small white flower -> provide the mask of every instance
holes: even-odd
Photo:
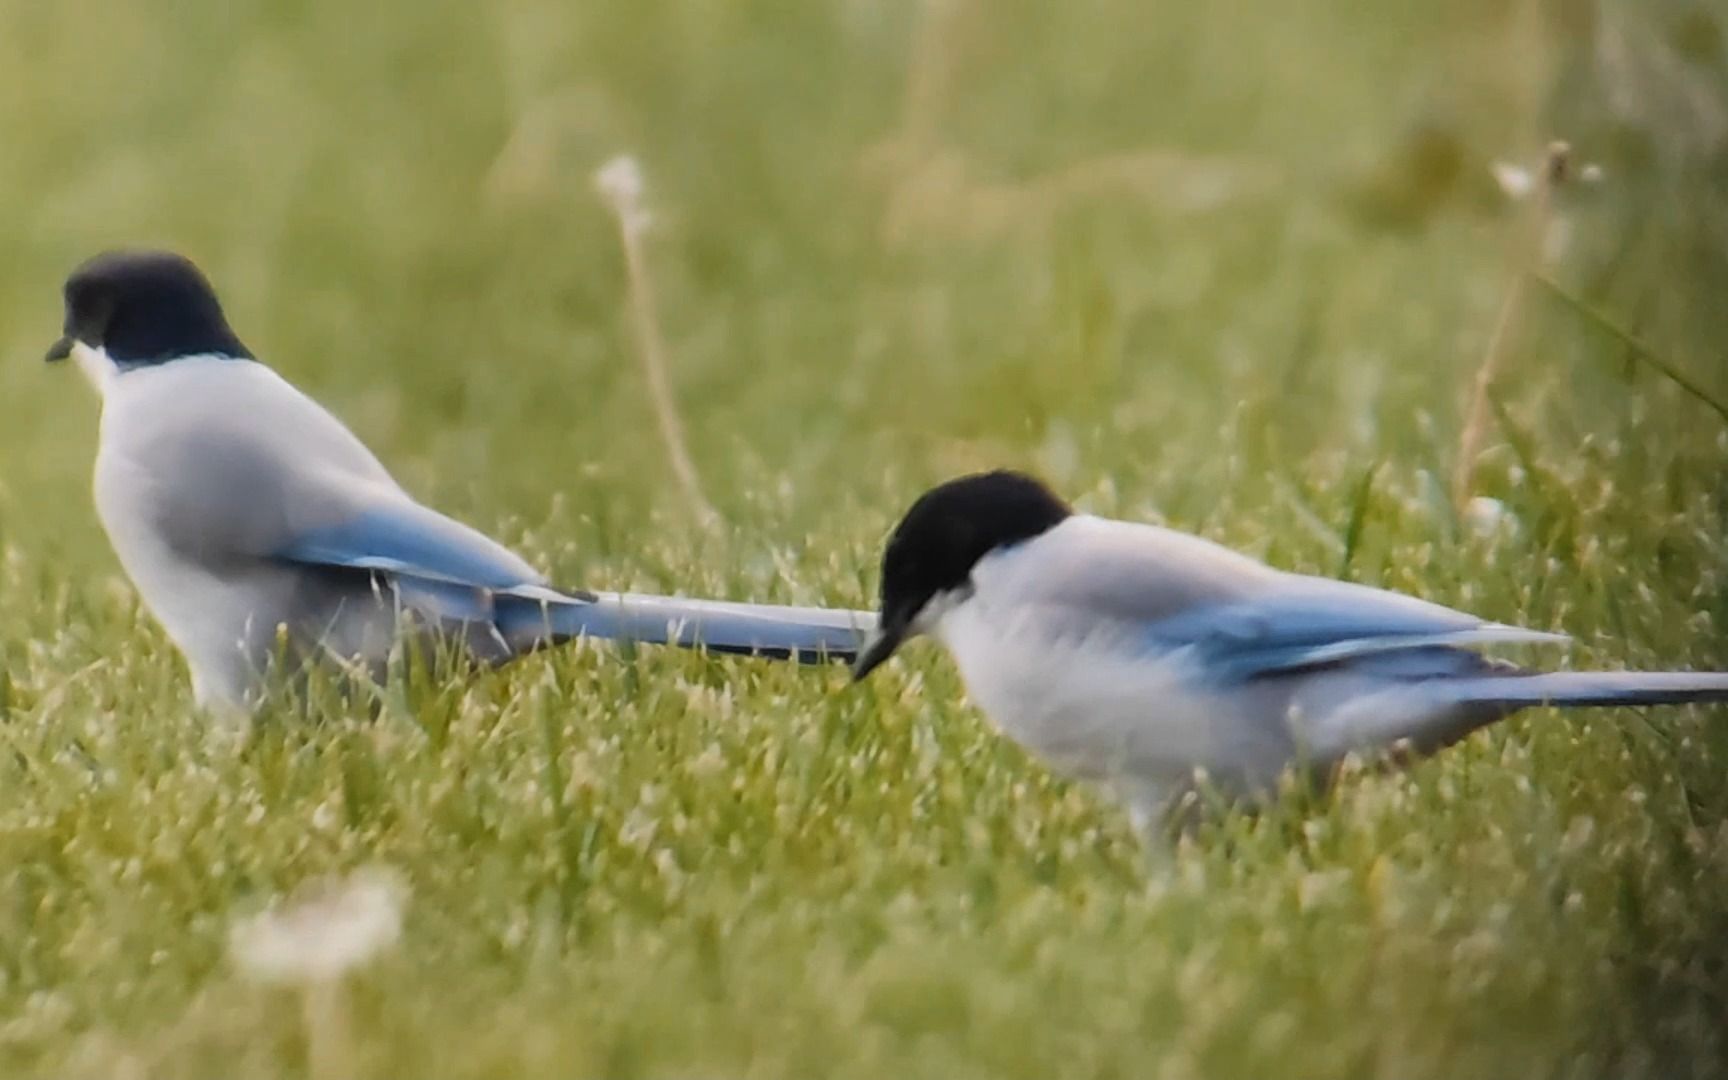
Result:
[[[310,822],[313,828],[322,832],[336,831],[341,825],[340,813],[333,799],[326,799],[315,808],[311,816]]]
[[[325,879],[299,891],[288,900],[232,925],[228,944],[237,967],[248,976],[265,983],[308,983],[333,980],[395,943],[400,938],[403,911],[410,893],[400,874],[386,867],[366,867],[343,878]]]
[[[644,853],[652,846],[659,827],[658,819],[651,813],[639,805],[630,811],[621,825],[619,832],[619,840],[622,845]]]
[[[717,777],[726,771],[726,759],[717,743],[710,742],[701,754],[690,760],[686,767],[688,772],[694,777],[701,779]]]
[[[1465,508],[1464,517],[1466,522],[1477,536],[1487,538],[1499,533],[1503,529],[1515,529],[1516,521],[1501,500],[1483,496],[1477,496],[1470,499]]]
[[[1604,171],[1598,163],[1589,163],[1578,166],[1570,165],[1570,147],[1561,141],[1551,145],[1541,171],[1546,174],[1546,181],[1550,187],[1559,187],[1571,180],[1586,185],[1599,184],[1604,178]],[[1495,161],[1489,167],[1493,178],[1504,195],[1511,201],[1520,201],[1530,197],[1536,192],[1539,182],[1538,170],[1505,161]]]
[[[595,185],[607,199],[616,202],[640,202],[644,192],[644,181],[639,163],[633,156],[627,154],[613,157],[595,173]]]
[[[1536,182],[1534,176],[1529,169],[1508,162],[1496,161],[1490,167],[1494,179],[1504,195],[1509,199],[1516,201],[1526,198],[1534,191]]]
[[[643,204],[645,197],[645,179],[640,165],[634,155],[624,154],[611,159],[598,169],[594,175],[595,186],[601,196],[626,225],[637,228],[647,226],[650,217]]]

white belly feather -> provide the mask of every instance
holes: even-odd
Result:
[[[1082,778],[1104,780],[1128,774],[1185,781],[1199,766],[1227,775],[1244,764],[1240,725],[1194,677],[1195,672],[1181,651],[1157,656],[1129,653],[1119,643],[1071,633],[1057,634],[1037,625],[1037,609],[1000,610],[975,598],[945,614],[936,632],[955,658],[973,701],[1006,733],[1063,771]],[[1264,733],[1275,758],[1284,758],[1282,731]]]

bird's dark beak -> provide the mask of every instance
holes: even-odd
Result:
[[[70,355],[75,343],[71,334],[62,337],[49,348],[45,356],[45,362],[54,362],[66,360]]]
[[[861,681],[893,654],[906,637],[906,624],[900,621],[890,622],[884,619],[876,632],[865,645],[852,668],[853,682]]]

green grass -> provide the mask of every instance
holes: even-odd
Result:
[[[0,5],[0,660],[0,1074],[51,1077],[1160,1077],[1665,1077],[1728,1074],[1728,712],[1528,713],[1405,773],[1349,775],[1335,794],[1212,819],[1164,868],[1148,870],[1120,812],[992,735],[935,648],[915,648],[861,689],[839,672],[649,650],[575,647],[459,684],[405,680],[375,721],[334,702],[271,711],[246,745],[210,738],[178,661],[109,556],[87,496],[97,410],[72,372],[35,361],[58,331],[58,280],[96,249],[146,243],[186,250],[214,275],[243,339],[354,426],[419,496],[502,536],[565,583],[868,606],[881,536],[916,492],[963,469],[1004,463],[1039,470],[1089,510],[1187,527],[1294,569],[1350,577],[1576,636],[1575,665],[1728,666],[1728,437],[1719,416],[1645,362],[1655,355],[1720,403],[1728,393],[1728,91],[1722,13],[1703,3],[1567,0],[1527,27],[1492,4],[982,2],[942,35],[950,87],[927,106],[924,150],[893,149],[918,15],[911,1],[124,4]],[[1482,187],[1489,159],[1532,155],[1548,135],[1568,137],[1607,180],[1564,201],[1569,247],[1547,270],[1585,311],[1533,289],[1480,480],[1511,521],[1486,537],[1456,519],[1445,497],[1465,389],[1499,304],[1515,216]],[[412,890],[402,941],[352,979],[347,1036],[314,1068],[294,993],[245,980],[226,955],[230,925],[304,882],[382,862]],[[700,529],[676,493],[631,349],[618,242],[589,176],[617,151],[642,157],[659,225],[650,251],[686,425],[721,527]],[[1242,183],[1206,209],[1185,198],[1216,167]],[[1179,163],[1111,173],[1110,154],[1173,153]]]

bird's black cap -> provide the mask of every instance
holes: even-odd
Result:
[[[934,596],[966,586],[976,563],[992,551],[1042,534],[1073,514],[1071,508],[1039,480],[1021,473],[1002,470],[965,476],[943,483],[924,494],[911,507],[891,535],[883,557],[879,629],[854,666],[854,678],[861,679],[887,659],[910,632],[914,621]]]
[[[175,253],[156,251],[124,251],[99,254],[77,267],[64,285],[64,336],[46,353],[49,361],[65,359],[77,342],[101,349],[120,367],[150,365],[192,355],[206,354],[249,360],[252,355],[229,327],[210,282],[190,260]]]

